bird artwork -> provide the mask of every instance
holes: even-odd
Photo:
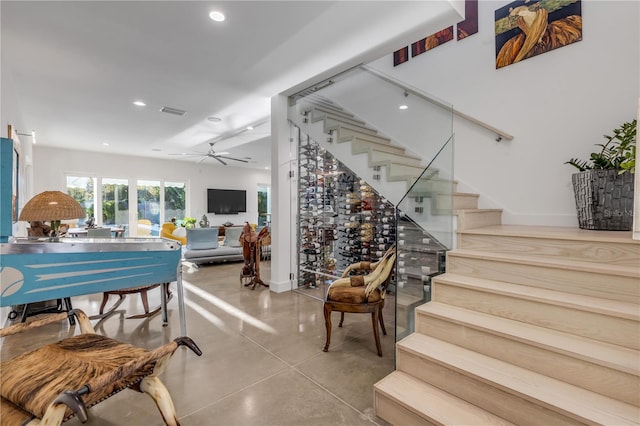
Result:
[[[581,5],[579,0],[567,1],[552,4],[544,0],[532,4],[528,0],[513,3],[496,11],[496,68],[501,68],[549,51],[582,40],[582,26]],[[551,12],[555,12],[555,19],[550,21]]]

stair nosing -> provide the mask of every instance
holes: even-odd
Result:
[[[437,387],[423,381],[405,372],[396,370],[376,383],[374,386],[375,391],[394,401],[396,403],[407,410],[422,418],[427,417],[430,419],[434,418],[431,410],[424,410],[422,407],[409,404],[404,400],[399,397],[403,395],[396,395],[384,388],[388,381],[395,380],[399,377],[405,380],[413,382],[415,387],[423,387],[432,392],[436,392],[440,394],[442,398],[446,398],[453,403],[459,403],[465,407],[471,406],[480,411],[487,413],[489,417],[500,419],[506,426],[512,423],[500,418],[494,414],[483,409],[453,395]]]
[[[640,240],[633,240],[631,237],[631,232],[615,231],[601,231],[583,230],[578,228],[554,226],[539,226],[517,225],[501,224],[503,225],[492,225],[460,231],[461,234],[483,235],[513,237],[523,237],[535,239],[550,239],[574,241],[599,242],[606,242],[636,245],[640,245]],[[621,235],[628,235],[630,238],[620,238]]]
[[[416,315],[436,316],[440,318],[460,325],[503,337],[557,353],[569,356],[588,362],[640,377],[640,366],[638,362],[638,351],[608,343],[576,335],[531,324],[525,324],[508,318],[498,317],[489,314],[433,301],[416,308]],[[604,359],[588,356],[593,350],[609,352],[607,359],[617,358],[618,362],[604,361]],[[481,318],[482,322],[476,323],[465,320],[463,316]],[[578,350],[577,348],[584,349],[589,346],[592,350]],[[450,316],[446,316],[442,311],[447,311]]]
[[[523,284],[515,284],[503,281],[474,277],[453,273],[445,273],[434,278],[434,282],[443,281],[451,285],[468,288],[480,288],[488,292],[531,300],[588,312],[593,312],[633,320],[640,321],[640,312],[637,304],[615,300],[598,298],[593,296],[575,294],[544,288],[535,287]],[[469,281],[474,281],[486,287],[480,287]]]
[[[640,269],[622,265],[611,265],[604,263],[587,262],[563,259],[559,260],[546,257],[526,256],[504,253],[482,252],[472,249],[464,249],[458,248],[447,253],[448,256],[457,256],[469,258],[496,260],[509,263],[520,264],[524,263],[529,265],[568,270],[577,270],[586,272],[615,275],[633,278],[640,278]]]
[[[450,370],[487,384],[500,390],[533,403],[548,407],[553,407],[553,411],[563,415],[581,420],[600,421],[604,424],[611,424],[614,416],[595,409],[605,402],[615,408],[617,420],[623,415],[625,420],[634,424],[633,418],[637,416],[638,407],[625,403],[543,375],[438,339],[418,333],[414,333],[397,343],[398,351],[403,350],[414,355],[428,360]],[[424,353],[415,348],[412,340],[427,339],[430,343],[430,353]],[[437,346],[448,348],[446,357],[442,354],[433,355],[434,349],[438,350]],[[581,407],[577,407],[575,400],[580,400],[585,402]]]

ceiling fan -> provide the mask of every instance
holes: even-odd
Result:
[[[181,154],[169,154],[172,155],[179,155],[187,157],[200,156],[202,157],[197,163],[201,162],[208,158],[212,158],[215,159],[224,165],[228,165],[223,159],[227,160],[240,161],[238,162],[248,163],[251,158],[250,157],[240,158],[231,157],[227,156],[228,152],[216,152],[214,149],[214,144],[217,142],[209,142],[209,150],[205,153]]]

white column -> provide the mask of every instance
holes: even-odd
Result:
[[[297,234],[295,229],[296,221],[293,206],[294,207],[292,185],[293,179],[289,174],[296,159],[295,145],[290,141],[290,127],[287,121],[288,100],[286,96],[278,95],[271,98],[271,179],[272,197],[271,232],[272,236],[271,269],[270,289],[277,293],[291,290],[293,282],[290,275],[295,272],[295,263],[291,260],[296,258],[296,248],[295,239]]]

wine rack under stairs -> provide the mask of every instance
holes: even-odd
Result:
[[[321,290],[310,293],[320,298],[325,298],[327,285],[337,278],[349,264],[362,261],[377,261],[395,242],[396,236],[395,213],[394,206],[378,194],[365,182],[359,178],[339,161],[307,136],[303,135],[299,144],[298,192],[299,202],[299,257],[298,290]]]

